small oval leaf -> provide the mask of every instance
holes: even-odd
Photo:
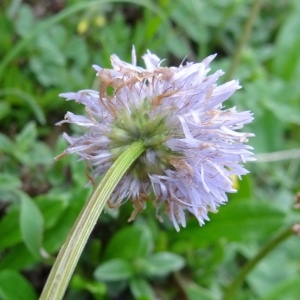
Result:
[[[134,299],[143,299],[147,300],[156,299],[155,294],[150,284],[145,280],[138,278],[133,278],[130,282],[130,290],[134,297]]]
[[[24,299],[28,299],[33,300],[37,299],[37,297],[33,288],[24,277],[19,274],[18,272],[11,270],[1,270],[0,273],[0,298],[1,300]]]
[[[153,247],[153,241],[151,233],[148,227],[144,226],[136,227],[138,226],[130,226],[122,229],[113,236],[108,245],[106,249],[105,255],[105,259],[109,259],[117,257],[125,259],[134,259],[138,257],[144,257],[149,254]]]
[[[30,252],[35,256],[41,256],[41,251],[43,231],[44,222],[43,221],[43,217],[39,209],[32,199],[27,196],[26,194],[22,193],[20,198],[21,202],[20,221],[20,227],[23,241]]]
[[[147,258],[146,262],[145,263],[145,274],[149,276],[163,276],[167,275],[171,272],[179,270],[183,267],[184,267],[185,263],[184,259],[180,256],[176,254],[168,252],[160,252],[154,254]]]
[[[133,271],[130,265],[127,261],[120,259],[114,259],[107,261],[102,264],[98,267],[96,269],[94,273],[94,276],[97,280],[102,281],[117,281],[130,279],[133,275]]]

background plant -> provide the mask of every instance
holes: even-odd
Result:
[[[130,60],[130,50],[134,43],[138,57],[148,49],[168,59],[168,65],[178,65],[185,57],[192,61],[198,61],[215,51],[219,55],[212,65],[216,69],[230,70],[246,23],[252,10],[255,1],[197,1],[163,0],[136,4],[109,1],[90,6],[89,1],[16,1],[2,1],[0,13],[1,38],[0,43],[0,130],[0,299],[37,299],[49,272],[53,259],[90,192],[89,188],[84,188],[86,165],[76,162],[76,157],[67,157],[54,164],[53,158],[66,147],[60,136],[60,128],[54,126],[68,110],[80,112],[80,106],[60,99],[57,95],[62,92],[97,86],[91,65],[95,63],[105,67],[109,67],[109,55],[114,52],[125,60]],[[300,72],[300,38],[298,33],[300,8],[298,1],[265,1],[261,5],[248,40],[243,45],[240,58],[232,76],[239,79],[244,88],[233,96],[230,105],[252,110],[256,119],[247,130],[257,135],[251,142],[257,154],[258,162],[248,165],[252,173],[237,183],[239,193],[230,196],[230,202],[202,228],[191,217],[186,228],[177,233],[168,222],[162,224],[153,218],[153,208],[149,207],[133,224],[126,223],[131,210],[130,204],[117,211],[108,211],[102,215],[88,243],[69,288],[66,299],[189,299],[221,299],[230,283],[246,263],[271,239],[287,227],[299,221],[299,208],[294,210],[295,196],[299,190],[299,158],[300,88],[298,83]],[[237,299],[296,299],[300,292],[299,238],[292,237],[279,245],[248,275],[235,297]],[[65,17],[53,22],[35,37],[30,38],[34,31],[68,10],[72,12]],[[296,151],[279,153],[276,161],[267,161],[273,157],[265,154],[292,149]],[[18,52],[12,59],[6,60],[16,48]],[[79,4],[82,8],[72,11]],[[63,130],[77,130],[64,127]]]

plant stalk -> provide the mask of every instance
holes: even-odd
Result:
[[[256,0],[253,4],[252,8],[244,26],[242,32],[240,36],[240,39],[234,52],[234,55],[231,61],[231,63],[228,70],[224,76],[224,82],[231,80],[233,76],[235,71],[239,64],[241,58],[242,52],[250,36],[251,31],[256,17],[259,13],[262,1],[263,0]]]
[[[295,234],[295,233],[290,225],[288,228],[287,228],[279,234],[273,239],[269,241],[266,245],[262,247],[258,253],[252,259],[246,263],[239,273],[234,279],[230,285],[225,292],[222,299],[225,300],[235,299],[234,294],[244,281],[247,276],[263,258],[279,245],[281,242],[285,240],[292,235]]]
[[[40,300],[62,300],[72,275],[87,241],[105,205],[110,196],[118,183],[123,176],[135,160],[142,154],[145,149],[142,141],[136,141],[127,150],[120,155],[108,171],[89,199],[84,206],[59,253],[53,266],[43,291],[40,297]]]

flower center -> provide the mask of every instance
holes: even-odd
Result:
[[[108,135],[111,141],[110,144],[110,150],[114,157],[116,158],[130,146],[135,141],[140,140],[144,143],[146,150],[132,166],[129,171],[135,177],[146,179],[149,174],[163,174],[163,170],[171,167],[169,161],[175,156],[179,156],[179,153],[173,151],[166,146],[165,142],[174,136],[175,129],[167,126],[165,121],[170,112],[154,111],[150,99],[145,99],[140,102],[138,107],[132,104],[131,107],[123,107],[123,109],[119,111],[117,116],[111,126],[111,130]]]

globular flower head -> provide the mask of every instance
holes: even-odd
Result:
[[[134,219],[137,213],[144,209],[151,193],[154,195],[153,203],[157,209],[157,217],[161,220],[160,212],[162,208],[179,231],[179,225],[186,226],[185,209],[194,215],[201,225],[208,219],[208,211],[216,211],[218,206],[227,202],[227,192],[234,192],[232,180],[233,175],[240,176],[248,173],[242,164],[253,159],[250,146],[246,145],[248,138],[254,134],[237,132],[243,125],[252,121],[253,117],[249,111],[237,112],[235,108],[224,109],[222,105],[240,86],[237,80],[233,80],[221,85],[216,84],[218,78],[224,73],[220,69],[209,76],[209,64],[216,55],[209,56],[200,63],[187,63],[178,67],[162,67],[160,58],[148,51],[143,57],[146,68],[137,66],[135,52],[133,48],[131,64],[121,60],[115,55],[111,56],[112,69],[104,69],[98,66],[94,66],[100,81],[100,90],[82,90],[78,92],[60,94],[68,100],[74,100],[84,105],[86,109],[85,117],[68,112],[63,123],[71,123],[87,128],[83,135],[75,137],[63,134],[69,145],[64,153],[77,153],[81,159],[88,161],[93,168],[94,177],[104,174],[111,166],[120,154],[124,151],[136,140],[143,141],[146,150],[133,164],[118,184],[109,201],[110,206],[117,207],[128,200],[132,201],[134,208],[130,220]]]

